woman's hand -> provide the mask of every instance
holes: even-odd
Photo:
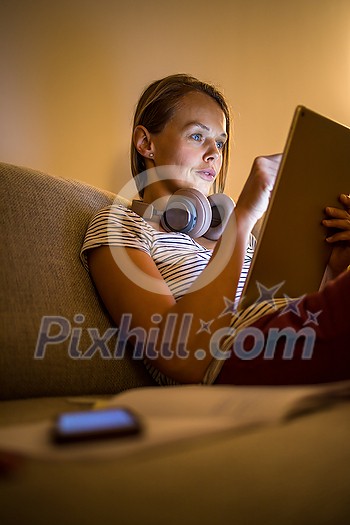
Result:
[[[339,198],[344,208],[327,207],[325,210],[329,218],[322,221],[325,226],[329,228],[334,228],[339,230],[326,238],[326,241],[333,245],[332,253],[328,265],[332,277],[335,277],[345,270],[350,264],[350,195],[341,194]]]
[[[253,227],[256,222],[260,219],[267,209],[272,190],[274,186],[277,174],[280,164],[282,156],[280,153],[275,155],[257,157],[254,162],[249,176],[246,182],[236,205],[236,212],[245,217]]]

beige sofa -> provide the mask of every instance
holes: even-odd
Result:
[[[4,525],[19,523],[32,524],[153,524],[318,524],[346,525],[350,518],[350,404],[346,401],[284,423],[237,432],[233,430],[205,436],[118,458],[105,458],[99,461],[52,461],[19,455],[9,449],[0,451],[0,522]],[[116,196],[83,183],[51,176],[24,168],[1,164],[1,241],[0,420],[2,428],[55,417],[58,412],[78,408],[87,396],[103,398],[131,388],[155,386],[139,361],[109,358],[102,350],[91,348],[92,340],[112,326],[79,259],[79,250],[89,221],[94,212],[115,200]],[[93,338],[88,330],[91,326],[95,329]],[[108,344],[113,348],[113,337]]]

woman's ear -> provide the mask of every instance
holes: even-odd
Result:
[[[150,134],[147,129],[143,125],[139,125],[135,127],[133,134],[133,139],[134,145],[137,150],[143,157],[148,158],[152,158],[154,154],[153,147]]]

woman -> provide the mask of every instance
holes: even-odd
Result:
[[[81,252],[97,289],[112,318],[119,327],[127,313],[129,333],[134,334],[134,342],[141,343],[142,355],[150,371],[159,382],[256,384],[307,383],[341,379],[350,376],[347,328],[350,318],[350,272],[344,272],[350,261],[350,196],[340,196],[342,208],[326,208],[329,219],[324,221],[325,226],[336,226],[340,231],[327,240],[335,245],[330,262],[331,281],[322,291],[299,299],[291,309],[282,301],[279,307],[266,301],[236,315],[233,306],[241,290],[254,247],[251,231],[266,209],[281,157],[276,155],[256,159],[233,213],[227,213],[223,235],[218,240],[201,236],[195,239],[187,233],[168,231],[162,215],[174,193],[185,190],[207,197],[213,188],[223,192],[227,171],[231,124],[229,110],[223,96],[214,87],[186,75],[173,75],[150,84],[141,97],[135,113],[131,150],[132,170],[146,213],[135,207],[131,210],[119,205],[102,211],[92,220]],[[294,356],[282,354],[283,340],[277,341],[274,355],[264,359],[263,353],[253,359],[241,357],[249,352],[248,346],[240,353],[232,351],[239,330],[254,328],[264,335],[288,327],[296,331],[306,326],[310,312],[315,316],[313,329],[316,335],[311,358],[302,359],[302,337],[295,341]],[[147,338],[138,338],[137,334],[147,334]]]

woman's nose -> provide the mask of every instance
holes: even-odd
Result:
[[[216,141],[214,141],[209,143],[204,155],[204,160],[208,161],[212,160],[216,160],[218,159],[220,155],[220,151],[217,146]]]

